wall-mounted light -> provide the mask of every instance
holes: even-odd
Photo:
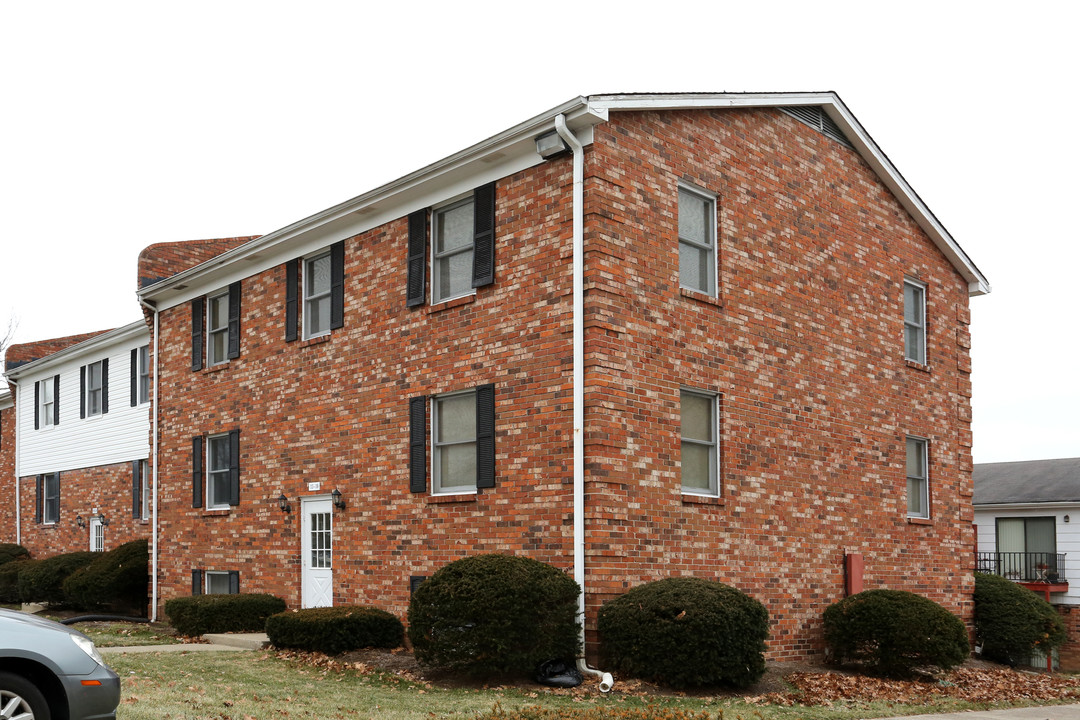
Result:
[[[1067,514],[1066,514],[1063,519],[1065,523],[1069,523],[1070,521],[1070,516]]]
[[[280,494],[278,500],[278,505],[280,510],[286,513],[291,513],[291,506],[288,501],[287,497],[283,494]]]
[[[546,160],[559,155],[570,151],[569,147],[557,132],[553,131],[535,139],[536,152]]]
[[[331,493],[332,502],[335,507],[339,509],[344,509],[345,503],[339,490],[335,488]]]
[[[103,513],[102,513],[100,514],[99,514],[97,519],[98,519],[102,526],[107,526],[109,525],[109,521]]]
[[[84,518],[80,515],[77,515],[75,520],[78,527],[83,528],[81,527],[85,527],[85,522]]]

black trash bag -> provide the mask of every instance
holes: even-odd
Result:
[[[553,687],[564,688],[578,687],[583,681],[583,675],[572,665],[560,660],[550,660],[541,664],[537,669],[536,680],[540,684]]]

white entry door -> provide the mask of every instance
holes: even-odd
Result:
[[[320,607],[333,606],[332,557],[333,536],[332,531],[332,507],[330,498],[302,499],[302,604],[303,608]]]

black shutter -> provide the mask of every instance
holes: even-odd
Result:
[[[86,414],[86,366],[80,366],[80,418],[85,420]]]
[[[477,188],[474,192],[474,242],[472,287],[477,288],[494,283],[495,260],[495,182]]]
[[[109,409],[109,360],[106,358],[101,361],[101,373],[102,379],[101,394],[101,412],[103,415],[108,413]]]
[[[59,403],[60,395],[60,375],[58,374],[53,377],[53,425],[60,425],[60,407]]]
[[[136,407],[138,404],[138,371],[139,349],[134,347],[130,353],[130,371],[129,375],[130,385],[130,390],[129,397],[130,407]]]
[[[331,246],[331,310],[330,329],[342,328],[344,323],[344,259],[345,241],[339,241]]]
[[[198,569],[192,569],[192,595],[203,595],[203,571]]]
[[[228,571],[229,585],[229,594],[239,594],[239,571]]]
[[[204,312],[204,299],[200,297],[192,300],[191,368],[193,372],[202,369],[203,355],[203,334]]]
[[[238,358],[240,354],[240,325],[241,303],[241,281],[237,281],[229,285],[228,332],[228,344],[227,355],[228,359]]]
[[[422,576],[414,575],[409,577],[410,593],[410,598],[412,597],[423,582],[427,580],[428,576]]]
[[[408,217],[407,293],[407,308],[424,304],[426,291],[427,241],[427,222],[428,210],[424,209],[411,213]]]
[[[44,490],[44,476],[39,474],[36,478],[35,511],[35,522],[39,524],[42,522],[43,516]]]
[[[299,278],[298,265],[300,261],[292,260],[285,263],[286,273],[286,323],[285,338],[287,342],[296,340],[298,335],[298,300]]]
[[[135,519],[141,519],[141,500],[142,490],[141,465],[139,460],[132,460],[132,517]]]
[[[35,430],[40,428],[40,381],[35,381],[34,388],[34,426]]]
[[[204,460],[203,451],[203,436],[196,436],[192,438],[192,508],[201,508],[203,505],[203,464]]]
[[[426,395],[410,398],[410,451],[409,458],[410,492],[417,493],[425,492],[427,488],[426,465],[426,451],[427,433],[426,418],[427,400]]]
[[[239,430],[231,430],[229,434],[229,502],[230,506],[239,506],[239,498],[240,456]]]
[[[495,419],[494,384],[487,384],[477,387],[476,393],[476,420],[477,488],[495,488]]]

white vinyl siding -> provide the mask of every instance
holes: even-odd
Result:
[[[998,547],[999,519],[1035,518],[1054,517],[1056,553],[1065,555],[1064,575],[1070,586],[1068,593],[1055,593],[1051,595],[1052,602],[1073,605],[1080,605],[1080,504],[1056,504],[1046,503],[1044,507],[986,507],[975,506],[974,520],[977,528],[977,549],[979,553],[1006,552],[1013,548],[1006,546]]]
[[[50,365],[39,373],[27,373],[18,377],[16,413],[19,427],[19,473],[23,477],[45,473],[126,462],[149,455],[150,414],[148,405],[131,406],[127,399],[130,380],[130,351],[148,343],[148,332],[140,321],[138,332],[126,333],[114,343],[99,347],[82,355],[72,355],[63,362]],[[108,413],[96,417],[93,422],[80,421],[80,368],[105,358],[109,358],[109,383],[111,400]],[[51,385],[56,374],[60,375],[60,423],[47,432],[34,432],[34,381]]]

